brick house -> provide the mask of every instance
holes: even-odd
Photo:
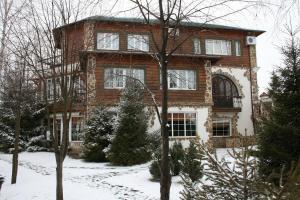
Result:
[[[255,37],[259,36],[264,31],[245,29],[219,25],[213,25],[188,22],[184,22],[178,29],[169,31],[175,31],[174,39],[170,44],[170,48],[189,36],[187,40],[178,48],[171,58],[168,69],[169,77],[168,83],[169,89],[169,119],[171,140],[178,139],[184,143],[197,135],[205,142],[209,141],[216,147],[229,147],[235,145],[235,139],[240,134],[245,134],[245,129],[248,135],[254,134],[253,119],[258,100],[256,74],[257,70],[256,61]],[[159,42],[159,27],[154,20],[151,26],[144,24],[143,20],[134,18],[119,18],[95,16],[58,28],[54,30],[54,36],[57,48],[60,48],[61,38],[62,33],[69,35],[69,39],[75,41],[82,47],[80,51],[82,74],[82,80],[85,85],[85,103],[74,107],[70,123],[69,136],[71,147],[75,148],[82,144],[77,134],[88,114],[95,106],[103,104],[110,107],[113,112],[119,100],[121,88],[124,88],[126,76],[132,76],[143,82],[149,90],[153,92],[158,103],[161,99],[160,74],[159,66],[153,57],[154,45],[153,38]],[[157,118],[154,114],[149,125],[149,131],[159,130],[160,126]],[[145,94],[146,101],[151,108],[151,99]],[[61,131],[63,124],[59,122],[58,126]],[[49,86],[47,90],[51,90],[51,80]]]

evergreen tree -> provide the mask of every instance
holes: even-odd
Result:
[[[270,86],[269,93],[273,101],[273,108],[268,119],[264,120],[259,135],[258,145],[260,161],[259,166],[261,174],[267,177],[271,174],[277,174],[273,179],[278,181],[280,172],[280,171],[284,165],[287,170],[291,168],[291,163],[297,161],[300,157],[300,147],[299,143],[300,139],[300,46],[299,39],[296,38],[294,33],[290,30],[291,38],[282,49],[282,54],[284,58],[284,67],[279,67],[277,70],[273,72]]]
[[[144,102],[144,91],[142,85],[137,81],[128,78],[126,82],[126,86],[122,93],[122,95],[119,107],[118,124],[116,130],[115,137],[112,142],[111,149],[109,155],[109,159],[113,164],[118,165],[133,165],[143,163],[150,159],[150,153],[147,147],[147,140],[148,116]]]
[[[93,162],[106,162],[107,160],[105,151],[111,143],[114,127],[114,119],[111,113],[104,107],[101,106],[94,109],[86,123],[86,127],[84,130],[83,157],[86,161]]]
[[[252,147],[247,146],[240,149],[233,149],[228,152],[229,156],[226,160],[225,158],[219,159],[216,154],[211,153],[205,145],[198,144],[199,149],[200,148],[204,155],[205,160],[207,161],[204,172],[205,178],[205,182],[199,179],[194,181],[187,175],[182,176],[184,189],[181,193],[181,199],[186,200],[216,200],[214,199],[223,200],[247,200],[260,199],[259,193],[256,188],[257,184],[256,167],[256,160],[250,156],[251,149]]]
[[[186,150],[185,155],[183,161],[183,165],[182,170],[184,175],[185,174],[190,178],[192,182],[194,182],[200,179],[203,175],[203,166],[201,163],[201,161],[203,158],[202,152],[198,145],[197,145],[195,140],[190,140],[190,142],[189,146]]]

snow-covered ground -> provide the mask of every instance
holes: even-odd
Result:
[[[128,167],[121,167],[111,166],[106,163],[88,163],[78,159],[74,159],[67,157],[64,163],[64,195],[66,200],[119,200],[152,200],[159,199],[159,183],[151,181],[151,175],[148,170],[150,163]],[[54,154],[42,152],[38,153],[31,153],[25,152],[19,154],[19,170],[17,184],[13,185],[10,184],[11,170],[11,154],[0,154],[0,175],[4,176],[6,180],[1,189],[0,196],[1,200],[55,200],[55,188],[56,184],[55,177],[55,161]],[[180,177],[173,177],[171,189],[171,200],[180,200],[179,192],[183,189],[180,183]],[[225,149],[219,149],[218,154],[223,156],[226,153]]]

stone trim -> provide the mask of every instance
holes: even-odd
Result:
[[[87,98],[87,114],[88,116],[93,106],[96,102],[96,78],[95,74],[96,62],[96,57],[93,55],[89,55],[87,61]]]
[[[91,21],[88,21],[84,23],[84,49],[88,51],[92,51],[94,50],[95,42],[94,36],[95,28],[95,23]]]

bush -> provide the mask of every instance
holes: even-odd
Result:
[[[7,153],[9,153],[13,151],[14,147],[14,140],[15,142],[14,135],[14,130],[13,130],[9,127],[0,122],[0,151]],[[19,147],[20,151],[25,148],[25,142],[23,137],[20,137]]]
[[[179,175],[182,170],[182,163],[184,159],[185,153],[181,143],[175,142],[170,150],[170,154],[171,156],[169,157],[170,161],[170,167],[172,174],[172,176],[176,176]],[[161,151],[161,149],[159,145],[155,150],[152,157],[153,160],[149,168],[150,173],[152,176],[153,180],[159,180],[161,175],[160,171]]]
[[[161,153],[159,148],[158,151],[157,149],[153,156],[153,160],[149,168],[149,171],[152,176],[153,180],[155,181],[159,181],[160,179],[161,173],[160,169]]]
[[[30,152],[34,152],[49,151],[49,149],[47,147],[47,143],[46,139],[44,135],[41,135],[37,136],[30,138],[28,143],[26,145],[26,151]]]
[[[83,132],[84,136],[83,151],[83,157],[85,161],[92,162],[106,162],[107,160],[105,151],[111,143],[111,141],[114,129],[114,119],[111,113],[104,107],[101,106],[96,108],[91,114],[90,118],[86,121],[86,127]]]
[[[182,169],[182,163],[184,159],[185,153],[181,143],[175,142],[170,150],[171,159],[172,165],[172,175],[175,176],[179,175]]]
[[[190,143],[188,148],[186,149],[185,154],[183,161],[183,165],[182,172],[190,178],[192,182],[194,182],[200,179],[203,175],[203,164],[202,166],[201,161],[203,158],[203,154],[199,148],[194,140],[190,140]]]

